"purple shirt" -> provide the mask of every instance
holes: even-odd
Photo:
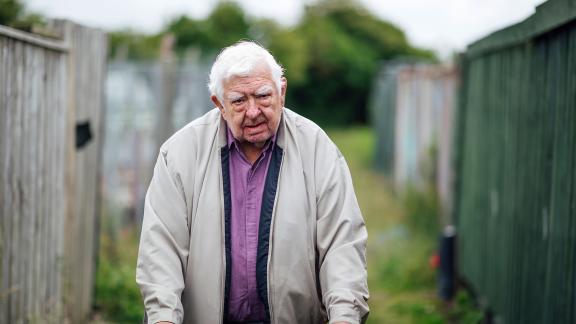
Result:
[[[229,163],[231,199],[231,278],[230,282],[227,319],[231,321],[257,321],[266,319],[265,308],[258,295],[256,280],[256,260],[258,241],[258,232],[263,192],[271,154],[275,137],[266,143],[261,155],[252,165],[243,153],[228,129]]]

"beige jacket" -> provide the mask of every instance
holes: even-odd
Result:
[[[270,210],[269,235],[264,257],[264,293],[272,323],[319,323],[343,321],[360,324],[368,313],[368,295],[365,250],[367,235],[364,222],[357,202],[347,164],[336,146],[316,124],[284,107],[276,143],[279,152],[277,182]],[[225,199],[221,149],[226,146],[226,127],[218,109],[214,109],[181,129],[162,145],[145,201],[145,207],[136,273],[136,279],[143,296],[149,323],[165,320],[175,323],[223,323],[227,281]]]

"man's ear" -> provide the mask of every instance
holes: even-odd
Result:
[[[211,97],[211,101],[213,102],[216,107],[218,107],[221,112],[222,115],[224,115],[224,108],[222,104],[219,100],[215,95],[212,95]]]
[[[287,87],[287,80],[285,77],[281,77],[281,102],[283,107],[285,104],[285,98]]]

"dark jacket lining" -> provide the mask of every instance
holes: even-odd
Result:
[[[229,163],[229,151],[227,146],[221,147],[221,156],[222,172],[223,184],[225,220],[225,252],[226,264],[225,285],[223,318],[225,323],[228,312],[229,291],[231,276],[231,246],[230,242],[231,238],[231,197],[230,186]]]
[[[275,145],[273,151],[265,183],[262,202],[259,225],[258,244],[256,270],[257,287],[260,298],[265,307],[268,321],[270,320],[267,285],[267,265],[269,248],[270,228],[276,193],[279,174],[283,151],[279,146]]]
[[[259,224],[258,242],[256,268],[257,289],[259,296],[265,307],[267,319],[266,323],[270,323],[270,317],[267,286],[267,265],[269,248],[270,228],[276,193],[279,173],[282,159],[283,151],[279,146],[275,145],[272,154],[265,182]],[[229,162],[229,151],[227,145],[221,149],[225,217],[225,240],[226,268],[224,312],[224,323],[226,323],[226,319],[228,312],[229,292],[231,273],[231,230],[230,226],[231,222],[231,198],[230,185]]]

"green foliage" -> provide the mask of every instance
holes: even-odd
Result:
[[[409,319],[411,323],[426,324],[441,324],[445,323],[444,317],[439,313],[437,308],[434,303],[427,304],[412,302],[408,302],[404,303],[399,303],[392,306],[391,309],[398,314]]]
[[[450,317],[456,319],[463,324],[473,324],[480,323],[484,320],[484,315],[482,311],[478,308],[472,296],[465,290],[459,290],[455,298],[454,305],[449,314]]]
[[[27,12],[25,7],[21,0],[0,0],[0,25],[4,25],[19,29],[26,30],[30,30],[32,26],[37,25],[42,25],[44,22],[44,18],[37,14]]]
[[[101,236],[101,242],[98,266],[96,278],[96,298],[95,302],[97,310],[104,319],[116,323],[137,323],[142,322],[144,311],[142,299],[137,285],[135,281],[135,269],[138,243],[136,231],[133,229],[129,229],[120,233],[116,239],[106,231]]]
[[[24,13],[24,7],[19,0],[0,0],[0,25],[11,25],[15,22],[22,18],[22,16]]]
[[[425,191],[420,191],[411,187],[406,190],[403,197],[404,203],[407,213],[407,220],[414,231],[431,239],[436,239],[440,233],[439,222],[440,204],[438,196],[436,192],[433,188],[429,188]]]
[[[285,74],[288,80],[290,89],[305,86],[307,81],[307,70],[310,63],[310,54],[308,50],[309,46],[307,40],[296,30],[292,28],[283,28],[273,21],[266,19],[254,21],[250,30],[253,38],[266,46],[285,70]]]
[[[240,39],[248,37],[248,32],[249,26],[242,9],[239,5],[233,2],[223,1],[225,2],[220,2],[205,22],[206,22],[209,39],[208,47],[218,51],[222,48],[236,42]]]
[[[392,237],[387,240],[396,240],[390,243],[396,245],[396,251],[388,253],[386,261],[378,265],[378,273],[381,287],[392,293],[401,293],[405,291],[416,291],[426,289],[434,290],[436,275],[434,270],[430,268],[428,261],[435,248],[435,241],[416,236],[408,231],[405,237]]]
[[[303,86],[290,89],[287,102],[305,115],[322,124],[335,124],[339,125],[367,122],[367,112],[366,107],[371,84],[381,61],[400,55],[408,55],[408,43],[403,32],[389,23],[380,20],[355,2],[348,0],[324,0],[307,8],[303,18],[297,28],[298,34],[305,38],[308,45],[309,63],[307,71],[308,81]]]
[[[152,60],[156,58],[160,50],[161,35],[146,35],[130,30],[123,30],[109,33],[109,56],[116,59],[147,60]]]
[[[167,28],[167,31],[176,35],[176,49],[180,52],[192,47],[208,47],[208,37],[205,30],[206,26],[202,22],[194,20],[186,16],[181,16],[170,23]]]
[[[250,26],[241,7],[235,2],[224,1],[219,3],[210,15],[205,20],[196,20],[183,16],[176,19],[167,25],[166,32],[173,33],[176,37],[176,48],[181,55],[185,53],[189,48],[200,48],[205,56],[211,56],[217,54],[222,48],[230,45],[241,39],[245,39],[249,38],[249,31]]]

